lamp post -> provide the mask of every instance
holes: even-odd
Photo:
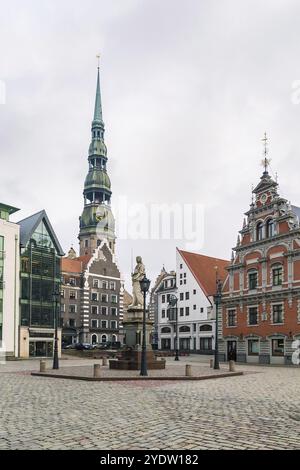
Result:
[[[216,312],[216,316],[215,337],[215,344],[214,365],[214,369],[220,369],[219,363],[219,359],[218,338],[218,314],[219,306],[221,302],[221,294],[222,284],[221,282],[217,277],[216,282],[216,293],[214,297]]]
[[[148,376],[147,369],[146,347],[146,295],[149,289],[151,281],[147,279],[146,274],[140,282],[141,291],[142,291],[144,299],[143,312],[143,327],[142,348],[141,367],[140,374],[142,376]]]
[[[55,331],[54,346],[53,365],[53,369],[59,369],[58,347],[58,318],[57,307],[59,302],[60,294],[59,290],[56,289],[53,294],[53,299],[55,303],[55,316],[54,314],[55,322]]]
[[[174,360],[177,361],[179,361],[179,357],[178,340],[178,309],[177,305],[178,299],[175,295],[170,295],[169,306],[171,306],[173,310],[174,307],[175,309],[175,343],[174,341],[175,356]]]

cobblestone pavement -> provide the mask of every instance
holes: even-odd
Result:
[[[195,382],[102,382],[98,383],[39,377],[31,377],[30,370],[38,370],[38,361],[18,361],[0,366],[0,449],[192,449],[300,449],[300,368],[244,366],[238,366],[237,370],[249,372],[242,376]],[[182,362],[197,362],[196,358],[182,358]],[[72,364],[81,366],[82,360],[76,359]],[[61,366],[70,365],[70,361],[62,361]],[[86,365],[95,361],[83,360]]]

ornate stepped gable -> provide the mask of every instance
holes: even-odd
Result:
[[[299,316],[297,315],[300,298],[300,228],[299,224],[300,208],[292,205],[284,198],[280,196],[278,189],[278,183],[272,179],[268,172],[268,162],[265,156],[264,164],[265,168],[259,183],[252,191],[252,201],[249,209],[246,213],[242,228],[239,233],[236,246],[233,251],[230,265],[227,267],[228,275],[223,287],[222,300],[222,326],[224,339],[230,339],[239,340],[239,347],[244,350],[242,355],[247,356],[247,345],[242,342],[250,338],[259,338],[262,347],[263,341],[269,341],[266,354],[271,354],[271,337],[280,337],[291,340],[300,334]],[[285,340],[285,355],[288,354],[289,343]],[[261,349],[257,355],[262,355]]]

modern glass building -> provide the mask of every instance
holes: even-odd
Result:
[[[60,292],[61,273],[60,268],[60,258],[64,254],[52,227],[45,211],[44,210],[19,222],[20,228],[20,276],[21,280],[20,295],[20,357],[51,357],[53,353],[55,320],[59,313],[60,306],[53,296],[54,292]]]

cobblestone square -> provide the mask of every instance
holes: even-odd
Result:
[[[300,449],[299,423],[300,419],[300,367],[267,367],[238,365],[237,370],[245,371],[243,376],[192,382],[154,382],[87,382],[41,377],[33,377],[29,374],[40,367],[38,361],[15,361],[0,366],[0,391],[2,398],[0,408],[0,449],[154,449]],[[61,360],[61,368],[86,364],[92,365],[94,360]],[[187,363],[208,362],[208,358],[190,357],[181,359],[182,364]]]

